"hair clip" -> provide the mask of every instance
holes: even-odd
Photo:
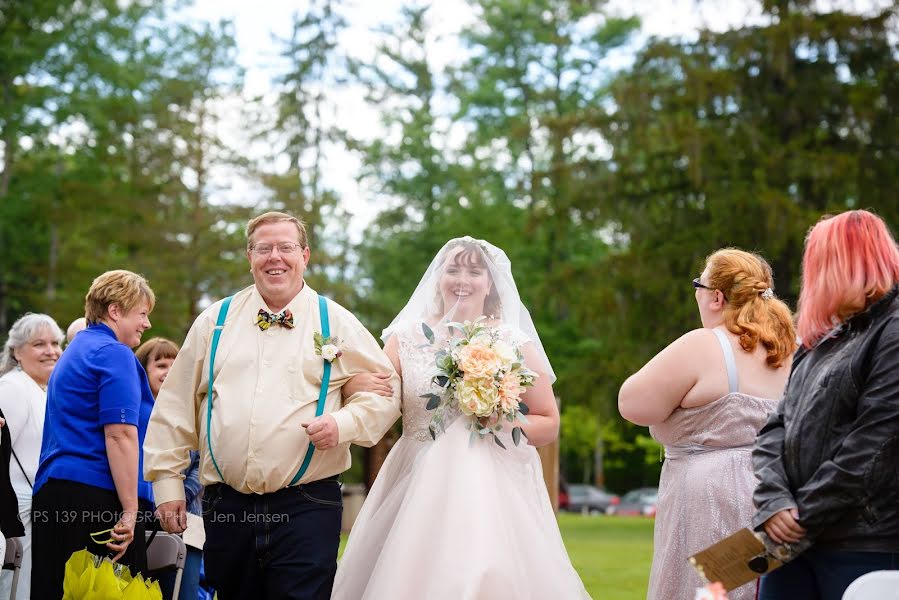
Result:
[[[774,293],[772,289],[772,288],[769,287],[762,292],[760,294],[762,298],[766,300],[770,299],[774,297]]]

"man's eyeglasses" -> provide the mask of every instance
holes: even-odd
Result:
[[[290,254],[295,252],[302,247],[299,243],[293,242],[280,242],[276,244],[262,243],[256,244],[250,247],[251,251],[258,255],[267,255],[271,253],[274,247],[277,247],[280,254]]]

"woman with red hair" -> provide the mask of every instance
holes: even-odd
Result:
[[[751,453],[756,435],[776,407],[788,377],[796,337],[789,308],[775,296],[772,269],[760,255],[733,248],[723,248],[710,255],[700,276],[692,281],[702,327],[686,333],[665,348],[624,383],[619,392],[619,410],[623,417],[636,424],[648,426],[652,438],[664,445],[666,458],[661,474],[655,526],[653,560],[647,600],[690,599],[704,583],[687,558],[723,538],[749,526],[754,512],[751,498],[757,482],[752,470]],[[755,600],[756,586],[751,584],[729,591],[730,600]]]
[[[763,530],[789,563],[762,577],[760,600],[840,599],[851,581],[870,571],[899,568],[899,300],[899,250],[884,221],[868,211],[855,210],[822,220],[812,228],[806,239],[797,326],[802,345],[795,357],[784,397],[758,437],[752,463],[760,482],[754,495],[756,529]]]

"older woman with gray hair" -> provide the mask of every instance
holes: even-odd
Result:
[[[26,599],[30,597],[32,485],[39,463],[46,405],[46,390],[50,376],[61,354],[61,345],[64,335],[57,323],[49,315],[28,313],[17,320],[9,331],[0,361],[0,410],[5,418],[11,441],[11,459],[9,463],[9,477],[17,499],[19,516],[24,527],[22,567],[16,594],[17,598]],[[0,581],[0,598],[9,597],[12,571],[4,571]]]

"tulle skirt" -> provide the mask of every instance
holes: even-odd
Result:
[[[332,599],[345,600],[421,600],[493,600],[501,598],[559,600],[590,598],[568,558],[543,480],[541,462],[534,448],[523,443],[516,448],[508,436],[504,437],[505,450],[488,438],[470,441],[466,420],[458,419],[434,442],[421,442],[404,436],[391,451],[357,518],[338,568]]]

